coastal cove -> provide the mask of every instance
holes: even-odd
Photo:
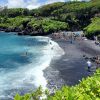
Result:
[[[5,100],[10,100],[18,93],[22,95],[26,93],[34,91],[35,89],[41,85],[45,90],[47,82],[46,79],[44,78],[43,71],[44,69],[49,66],[50,63],[54,56],[54,58],[58,58],[64,53],[57,43],[52,41],[49,37],[44,37],[40,36],[36,37],[26,36],[19,36],[15,34],[17,33],[10,33],[0,32],[0,46],[1,44],[0,53],[0,85],[1,89],[0,94],[0,99]],[[53,48],[53,49],[50,48],[54,47]],[[59,53],[60,52],[61,52],[63,53]],[[53,44],[50,44],[51,43]]]
[[[52,38],[53,41],[57,43],[57,46],[59,43],[59,47],[63,49],[58,50],[58,47],[57,50],[56,48],[57,52],[55,56],[54,55],[50,62],[48,67],[47,67],[43,70],[44,74],[43,74],[46,80],[47,81],[46,86],[49,90],[51,94],[54,93],[55,89],[58,89],[55,91],[57,91],[54,95],[50,95],[46,100],[50,97],[50,98],[55,98],[54,96],[59,94],[59,91],[61,91],[61,95],[62,95],[64,87],[61,89],[62,86],[65,86],[65,92],[68,86],[73,86],[69,88],[73,88],[81,85],[85,80],[82,78],[86,78],[86,80],[90,79],[96,70],[97,66],[96,63],[95,63],[92,62],[92,65],[90,73],[87,69],[87,61],[84,57],[83,55],[85,55],[90,58],[96,56],[100,54],[100,47],[96,45],[95,45],[94,41],[86,39],[82,39],[78,40],[77,39],[71,43],[71,41],[70,40],[66,40],[63,38],[55,38],[50,35],[47,37]],[[15,98],[26,98],[27,95],[27,98],[33,97],[34,98],[40,98],[40,93],[39,95],[36,93],[43,92],[40,87],[37,90],[27,94],[20,96],[22,95],[16,95]],[[96,80],[92,79],[95,81],[99,81],[99,68],[96,75],[97,79]],[[55,49],[55,45],[52,49],[52,50]],[[87,82],[86,85],[88,86]],[[50,44],[52,44],[51,41]],[[57,99],[59,97],[58,95]],[[63,55],[58,55],[61,54]],[[91,86],[91,81],[90,84]],[[74,49],[74,53],[73,51]],[[95,77],[94,75],[93,77]],[[81,81],[82,79],[82,83]],[[94,83],[93,85],[95,85]],[[86,97],[82,97],[84,98]],[[53,99],[49,99],[51,100]],[[81,99],[83,100],[85,99]],[[81,87],[80,88],[81,90]],[[59,90],[60,89],[62,90]]]
[[[0,100],[100,100],[100,0],[0,0]]]
[[[73,44],[69,41],[62,39],[56,39],[54,38],[50,35],[46,37],[38,36],[33,36],[35,37],[29,36],[19,36],[15,34],[17,33],[10,33],[0,32],[0,43],[4,43],[3,44],[0,50],[0,64],[1,78],[0,87],[2,87],[2,91],[0,93],[0,98],[9,98],[6,100],[11,100],[16,93],[18,93],[22,95],[25,93],[34,91],[35,89],[41,85],[44,89],[48,88],[52,93],[52,91],[55,87],[59,89],[60,88],[64,85],[67,85],[72,86],[78,84],[80,80],[84,77],[86,77],[92,74],[92,72],[90,73],[86,70],[87,68],[86,60],[83,57],[84,54],[90,57],[100,54],[100,47],[96,46],[93,41],[89,40],[85,41],[86,40],[77,41],[73,41]],[[94,64],[93,70],[95,71],[95,66]],[[92,52],[87,52],[90,51]]]

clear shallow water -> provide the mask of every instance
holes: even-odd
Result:
[[[63,52],[59,46],[54,42],[49,39],[51,38],[43,37],[39,37],[21,36],[13,35],[9,33],[9,34],[2,32],[0,32],[0,100],[9,100],[13,99],[13,96],[17,93],[23,94],[27,92],[31,92],[32,91],[39,86],[42,85],[43,88],[45,88],[47,83],[45,78],[43,76],[43,70],[47,67],[49,66],[50,62],[55,55],[60,56],[64,53]]]

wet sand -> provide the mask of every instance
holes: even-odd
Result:
[[[53,41],[57,42],[61,48],[65,51],[65,54],[64,55],[59,58],[61,59],[53,59],[51,62],[50,66],[44,70],[44,75],[48,82],[47,88],[52,89],[56,87],[56,88],[60,88],[64,85],[68,85],[71,86],[75,85],[79,83],[79,80],[83,80],[81,79],[84,78],[94,73],[92,72],[95,72],[96,66],[96,65],[97,64],[93,63],[92,64],[91,72],[88,72],[87,69],[87,65],[86,61],[87,62],[84,58],[83,55],[86,55],[88,57],[92,57],[98,55],[100,55],[100,47],[95,45],[93,41],[89,40],[85,40],[75,41],[71,44],[71,43],[72,42],[61,39],[53,39]]]

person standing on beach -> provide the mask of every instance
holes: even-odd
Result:
[[[87,61],[88,66],[88,70],[90,73],[91,69],[92,64],[90,60]]]

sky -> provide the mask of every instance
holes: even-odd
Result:
[[[55,2],[62,2],[71,1],[75,1],[73,0],[0,0],[0,5],[3,6],[8,6],[8,8],[25,8],[32,9],[37,8],[43,5],[48,4]],[[81,0],[76,0],[79,1],[83,1]],[[87,1],[89,0],[84,0]]]

